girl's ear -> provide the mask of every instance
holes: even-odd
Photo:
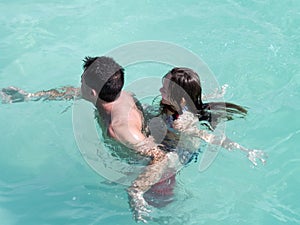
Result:
[[[183,96],[180,102],[181,109],[182,107],[183,109],[186,105],[186,101],[184,97]]]

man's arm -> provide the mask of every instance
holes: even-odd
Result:
[[[144,193],[148,191],[151,187],[153,185],[159,181],[164,173],[165,170],[170,162],[167,154],[162,150],[160,146],[156,144],[153,137],[146,137],[141,131],[141,126],[140,121],[128,121],[128,123],[124,123],[125,117],[123,120],[119,122],[121,123],[115,122],[112,129],[110,132],[111,136],[124,144],[132,149],[136,152],[151,159],[150,165],[146,166],[137,179],[133,181],[131,185],[127,190],[129,199],[129,203],[134,215],[135,221],[141,221],[146,222],[145,216],[146,218],[150,212],[148,204],[143,197]]]
[[[146,138],[144,141],[136,145],[134,148],[137,152],[141,154],[152,158],[150,165],[146,166],[144,170],[137,178],[137,179],[132,182],[131,186],[127,190],[129,198],[129,203],[134,215],[136,221],[141,221],[146,222],[145,217],[147,217],[149,212],[148,205],[144,198],[144,193],[148,191],[151,187],[153,185],[159,181],[163,174],[164,169],[167,163],[165,161],[165,155],[151,139]]]
[[[147,222],[145,218],[149,215],[150,212],[148,203],[145,200],[143,195],[155,184],[159,182],[168,169],[172,169],[175,173],[181,164],[180,164],[177,153],[165,153],[158,145],[154,143],[154,139],[150,136],[140,143],[135,146],[136,151],[144,155],[149,155],[152,159],[150,165],[146,166],[143,172],[133,181],[131,185],[128,189],[129,202],[134,214],[135,220],[140,221]]]

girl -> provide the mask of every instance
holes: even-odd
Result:
[[[247,114],[247,110],[244,108],[235,104],[226,102],[216,102],[202,103],[202,90],[200,80],[198,74],[194,71],[188,68],[174,68],[163,77],[163,85],[160,90],[162,98],[161,103],[161,113],[167,125],[168,131],[186,137],[184,138],[180,137],[181,141],[184,145],[191,139],[200,139],[210,144],[220,146],[229,150],[237,149],[246,153],[249,160],[255,165],[257,165],[257,159],[264,163],[265,163],[265,155],[263,151],[259,150],[250,150],[230,140],[224,136],[219,137],[204,129],[199,129],[199,122],[206,125],[210,131],[214,130],[219,122],[223,120],[231,120],[235,117],[243,117]],[[195,152],[195,148],[190,149],[190,146],[181,146],[179,142],[179,147],[191,152]]]

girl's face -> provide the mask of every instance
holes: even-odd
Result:
[[[164,78],[163,79],[163,84],[161,88],[160,87],[160,91],[162,99],[161,102],[163,106],[164,104],[165,113],[170,114],[176,113],[177,111],[175,105],[174,100],[172,100],[170,92],[171,90],[171,82],[174,82],[170,80],[170,76],[169,75]]]
[[[171,105],[170,92],[169,86],[171,81],[167,78],[169,77],[165,77],[164,79],[163,77],[163,84],[161,88],[160,87],[160,91],[162,98],[162,103],[166,105]]]
[[[163,78],[163,83],[161,88],[160,89],[161,96],[162,98],[161,103],[166,107],[164,107],[167,111],[167,113],[173,113],[177,112],[182,108],[186,105],[186,102],[183,96],[180,101],[181,102],[176,103],[176,102],[171,96],[171,92],[172,86],[177,84],[173,83],[173,85],[172,84],[173,81],[170,80],[172,76],[168,75],[167,76]],[[177,89],[182,89],[181,91],[184,91],[179,85],[176,86]]]

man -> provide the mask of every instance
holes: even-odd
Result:
[[[142,132],[143,118],[142,114],[138,109],[132,96],[132,95],[122,90],[124,83],[124,69],[111,58],[105,57],[94,57],[96,58],[86,57],[84,65],[84,72],[81,78],[81,92],[84,99],[93,103],[97,109],[110,137],[124,144],[124,145],[132,147],[145,139],[145,137]]]
[[[3,103],[11,103],[44,99],[45,100],[68,100],[81,97],[90,102],[96,107],[100,117],[100,121],[107,133],[108,136],[136,152],[149,158],[150,162],[128,189],[129,201],[136,220],[146,221],[143,217],[148,215],[149,211],[147,208],[148,204],[144,199],[144,195],[152,186],[160,181],[164,174],[164,170],[169,164],[170,154],[166,154],[154,141],[153,137],[146,137],[143,132],[143,117],[142,113],[138,108],[132,94],[126,92],[122,90],[124,85],[124,69],[111,58],[103,56],[101,57],[86,57],[84,61],[84,71],[81,77],[81,89],[69,86],[62,88],[36,92],[37,93],[28,93],[19,88],[13,87],[3,88],[0,92],[0,96]]]
[[[143,117],[142,113],[138,108],[132,95],[122,90],[124,83],[124,69],[111,58],[103,56],[101,57],[86,57],[84,61],[84,71],[81,80],[81,93],[83,98],[93,103],[99,112],[101,121],[107,131],[107,135],[140,154],[148,157],[151,159],[150,163],[132,184],[128,189],[130,204],[133,210],[136,220],[146,221],[143,217],[148,215],[149,210],[147,208],[148,205],[143,196],[149,189],[163,177],[165,170],[170,164],[170,153],[165,153],[154,141],[153,137],[146,137],[143,133],[142,129],[143,125]]]

